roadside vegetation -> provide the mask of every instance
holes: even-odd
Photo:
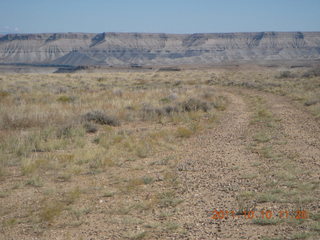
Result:
[[[286,96],[288,97],[301,106],[303,106],[309,111],[318,119],[320,119],[320,93],[319,89],[320,75],[320,67],[284,70],[264,69],[250,71],[244,71],[240,70],[228,71],[221,73],[214,78],[213,83],[226,86],[235,86],[240,87],[273,93],[277,95]]]
[[[317,239],[320,233],[313,227],[319,225],[319,221],[314,216],[319,215],[317,206],[319,197],[319,190],[320,182],[317,178],[313,170],[306,165],[301,163],[299,152],[293,149],[288,148],[288,140],[283,128],[282,122],[269,110],[270,108],[261,96],[257,95],[247,95],[246,98],[253,112],[253,114],[248,131],[251,132],[252,139],[248,147],[250,151],[257,154],[258,159],[250,164],[255,172],[253,179],[258,191],[250,191],[240,192],[238,197],[239,205],[247,211],[254,210],[258,215],[262,212],[272,209],[273,218],[263,218],[253,219],[252,223],[258,225],[276,225],[286,229],[280,239]],[[294,232],[289,234],[288,232]]]

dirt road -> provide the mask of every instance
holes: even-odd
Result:
[[[172,234],[167,238],[186,239],[261,239],[269,237],[289,238],[293,234],[303,234],[311,231],[307,224],[289,224],[290,219],[280,219],[279,211],[289,208],[294,209],[300,203],[301,207],[307,207],[309,211],[318,212],[319,208],[319,185],[320,167],[319,163],[320,149],[320,132],[319,123],[307,113],[297,108],[284,98],[262,93],[245,90],[228,89],[226,94],[230,101],[229,107],[217,126],[213,129],[192,139],[183,146],[183,153],[180,157],[181,161],[178,165],[179,178],[183,189],[181,193],[185,202],[181,204],[176,220],[188,231],[181,234]],[[309,193],[312,199],[304,202],[293,198],[301,199],[302,190],[291,198],[286,195],[288,186],[279,180],[274,188],[285,189],[281,194],[281,199],[259,201],[254,197],[256,193],[261,195],[265,194],[267,182],[274,182],[281,177],[277,178],[280,163],[287,164],[287,156],[291,156],[294,152],[298,156],[289,163],[298,171],[291,183],[295,181],[305,184],[312,182],[317,186],[311,189]],[[272,132],[271,136],[272,154],[281,153],[278,157],[263,157],[257,152],[253,151],[252,145],[255,134],[262,129],[261,124],[252,124],[255,110],[249,106],[252,99],[258,95],[263,99],[265,106],[276,120],[277,125]],[[262,210],[272,210],[273,216],[270,223],[259,222],[258,215],[257,220],[247,219],[245,215],[233,215],[230,211],[241,212],[245,210],[253,210],[257,215]],[[229,216],[222,219],[212,219],[214,209],[229,212]],[[246,195],[250,196],[243,201],[239,197]],[[317,239],[316,236],[310,235],[311,239]]]

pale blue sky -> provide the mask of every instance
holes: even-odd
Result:
[[[279,31],[320,31],[320,0],[0,0],[0,32],[19,32],[28,33],[51,32],[152,32],[177,33],[222,32]]]

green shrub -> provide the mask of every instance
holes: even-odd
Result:
[[[302,74],[302,77],[307,78],[316,77],[320,76],[320,69],[319,67],[317,68],[313,68],[307,71]]]
[[[188,112],[201,110],[205,112],[207,112],[210,108],[207,102],[202,101],[198,99],[192,98],[189,99],[181,103],[180,106],[181,110],[185,112]]]
[[[292,78],[296,77],[296,75],[289,71],[284,71],[280,72],[280,74],[276,77],[279,78],[281,79],[282,78]]]
[[[96,133],[98,130],[96,126],[90,123],[86,123],[85,122],[84,127],[87,133]]]
[[[56,134],[58,138],[70,138],[78,136],[84,136],[85,130],[80,126],[73,126],[71,123],[70,125],[66,125],[61,127],[58,129],[57,130],[57,134]]]
[[[113,116],[108,115],[100,111],[91,111],[93,112],[89,112],[83,115],[82,118],[84,121],[91,122],[91,121],[97,123],[97,124],[115,126],[119,126],[120,124],[119,120],[117,119]]]
[[[76,98],[77,97],[71,96],[60,96],[57,100],[58,102],[65,103],[70,103],[75,102]]]

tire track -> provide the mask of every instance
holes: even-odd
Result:
[[[231,219],[215,220],[211,219],[213,209],[230,211],[239,209],[238,203],[236,197],[238,192],[252,190],[257,187],[250,180],[241,178],[242,175],[254,172],[254,170],[249,163],[256,159],[256,155],[250,152],[246,146],[249,139],[246,133],[250,120],[251,113],[243,98],[237,93],[225,92],[230,101],[229,107],[216,128],[196,137],[193,141],[188,142],[184,148],[184,154],[179,158],[183,161],[180,163],[186,171],[179,171],[179,177],[182,184],[187,191],[182,194],[185,201],[181,206],[180,213],[182,213],[177,220],[187,229],[187,233],[179,238],[190,239],[238,239],[251,237],[255,235],[254,231],[249,231],[248,227],[247,220],[241,218],[237,219]]]

